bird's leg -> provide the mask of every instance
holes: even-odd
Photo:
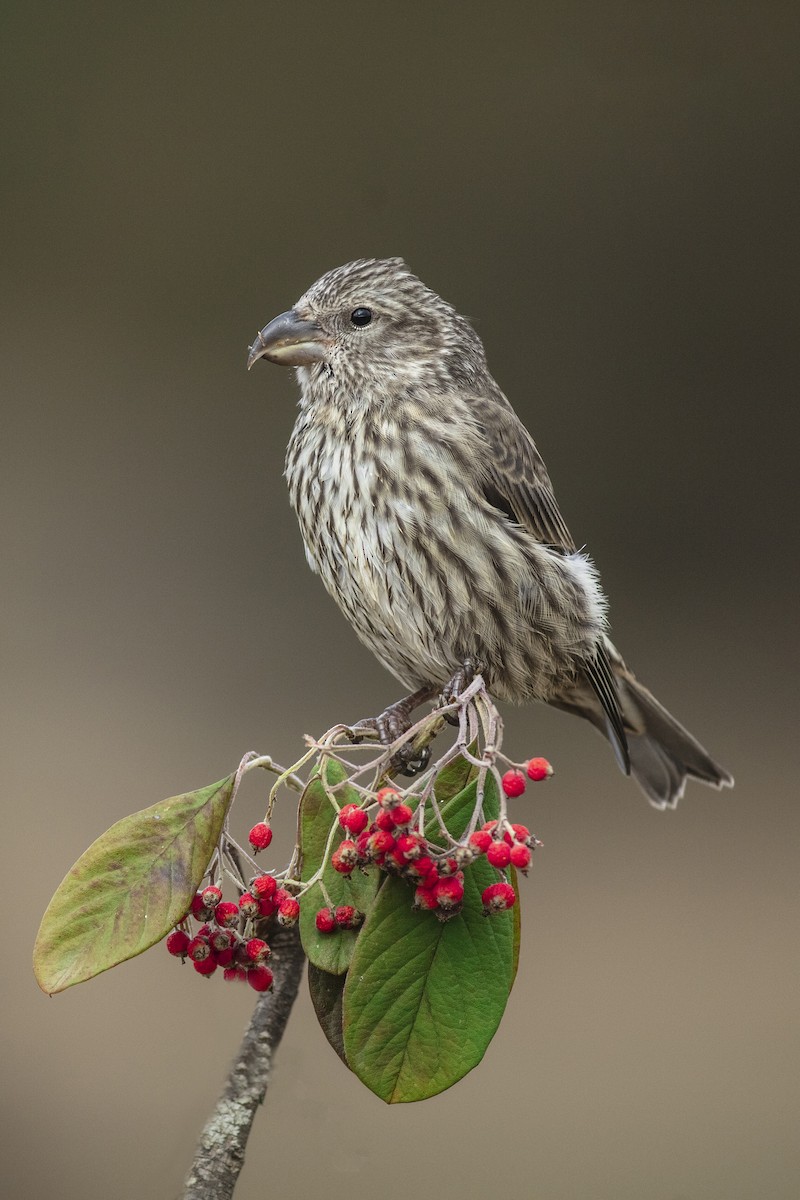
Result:
[[[468,657],[463,662],[445,686],[439,697],[439,706],[443,707],[454,703],[465,689],[469,686],[480,672],[480,666],[476,661]],[[452,725],[459,726],[459,716],[454,713],[444,713],[444,717]]]
[[[422,688],[389,706],[378,717],[361,719],[351,727],[354,742],[360,741],[359,731],[376,733],[382,745],[389,746],[410,729],[413,723],[411,715],[418,706],[436,695],[436,688],[428,686]],[[427,747],[419,753],[411,744],[405,744],[394,757],[394,763],[400,772],[409,776],[417,775],[428,764],[431,748]]]

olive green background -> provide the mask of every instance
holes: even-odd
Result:
[[[106,826],[134,809],[225,775],[250,748],[291,761],[304,734],[377,711],[399,693],[308,572],[280,473],[297,395],[290,372],[243,366],[255,330],[292,303],[321,272],[358,255],[403,255],[424,280],[475,320],[496,376],[539,441],[570,528],[595,556],[611,599],[614,638],[644,679],[738,777],[734,793],[692,787],[675,814],[652,811],[587,725],[537,708],[507,713],[509,752],[549,755],[559,772],[514,807],[546,843],[524,888],[523,966],[504,1022],[482,1065],[452,1091],[422,1105],[387,1110],[344,1070],[315,1025],[304,991],[278,1056],[272,1091],[256,1125],[237,1197],[379,1194],[476,1198],[502,1193],[553,1200],[789,1200],[797,1191],[797,588],[796,453],[798,10],[796,3],[304,3],[31,3],[3,5],[2,440],[4,903],[3,1193],[15,1197],[174,1197],[252,1004],[250,993],[194,978],[160,950],[51,1001],[36,990],[28,957],[41,912],[67,867]],[[241,797],[241,832],[259,816],[264,796],[254,786]],[[276,864],[288,853],[293,814],[281,813]]]

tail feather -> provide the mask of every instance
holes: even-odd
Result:
[[[623,711],[626,717],[635,715],[634,731],[629,735],[629,743],[632,773],[653,804],[660,808],[675,807],[683,794],[687,778],[691,777],[717,788],[734,785],[732,776],[713,759],[705,749],[660,703],[633,675],[626,671],[619,679]]]
[[[625,726],[631,773],[652,804],[659,809],[674,808],[683,794],[687,779],[691,777],[717,788],[734,785],[732,776],[713,759],[704,748],[660,703],[652,694],[627,668],[610,642],[608,647],[619,704]],[[578,682],[569,695],[555,701],[556,706],[583,716],[613,742],[606,715],[590,680]]]

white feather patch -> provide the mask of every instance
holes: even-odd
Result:
[[[578,551],[566,557],[566,562],[574,579],[586,598],[588,614],[591,621],[600,628],[605,628],[608,603],[600,585],[599,575],[595,566],[586,555]]]

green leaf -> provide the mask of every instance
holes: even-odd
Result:
[[[306,883],[322,866],[332,825],[335,829],[321,879],[334,906],[351,904],[364,913],[369,912],[380,883],[377,870],[373,868],[366,873],[356,869],[349,877],[336,872],[330,864],[330,855],[344,837],[337,820],[337,814],[330,802],[320,777],[316,774],[309,782],[303,794],[300,807],[300,840],[302,855],[302,880]],[[347,971],[359,931],[339,930],[326,934],[318,932],[315,923],[316,911],[328,905],[321,887],[318,882],[302,896],[300,922],[301,941],[310,963],[333,975],[340,975]],[[345,770],[336,760],[327,760],[327,781],[330,787],[340,783],[348,777]],[[361,796],[347,784],[334,793],[339,804],[360,803]]]
[[[465,870],[465,900],[460,915],[442,924],[432,912],[413,911],[411,886],[398,878],[387,878],[358,937],[345,987],[343,1006],[344,1045],[348,1065],[373,1092],[389,1103],[417,1101],[445,1090],[479,1063],[502,1018],[514,978],[519,937],[518,909],[488,917],[482,914],[481,892],[499,877],[484,857]],[[475,802],[474,781],[442,807],[448,828],[457,836],[466,828]],[[497,814],[497,802],[492,785],[487,789],[483,807],[489,819]],[[438,831],[432,826],[427,831],[431,837]]]
[[[445,1090],[469,1072],[481,1060],[501,1020],[513,980],[515,931],[512,912],[483,917],[479,894],[496,876],[489,866],[488,878],[480,866],[471,868],[465,879],[465,904],[461,914],[442,925],[431,912],[412,912],[410,888],[401,879],[391,879],[384,885],[358,941],[345,987],[343,1013],[345,1052],[349,1066],[369,1088],[388,1103],[418,1101]]]
[[[342,1003],[346,974],[336,975],[323,971],[309,963],[308,968],[308,980],[311,999],[319,1023],[328,1041],[342,1061],[347,1065],[342,1032]]]
[[[34,971],[40,987],[50,995],[67,989],[143,952],[164,937],[187,912],[218,841],[232,799],[234,778],[233,774],[218,783],[168,799],[118,821],[82,855],[59,886],[44,915],[34,947]]]
[[[437,775],[435,783],[435,794],[440,805],[446,803],[465,788],[475,777],[477,773],[477,768],[460,756],[451,762]],[[469,749],[474,754],[477,745],[473,742]]]

